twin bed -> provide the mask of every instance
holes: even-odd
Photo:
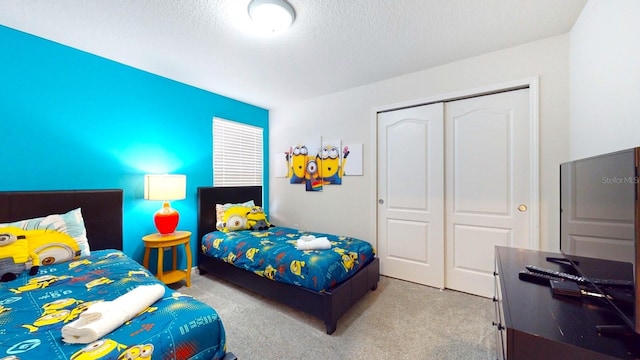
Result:
[[[215,309],[191,297],[168,288],[143,267],[122,253],[123,190],[77,190],[73,191],[34,191],[0,192],[0,240],[10,232],[29,230],[27,239],[42,229],[41,243],[54,233],[69,231],[64,241],[39,244],[37,252],[42,263],[36,275],[25,270],[12,280],[0,283],[0,359],[131,359],[161,356],[167,360],[235,359],[234,353],[226,353],[226,340],[224,326]],[[198,267],[201,273],[207,272],[323,320],[329,335],[336,330],[338,319],[370,290],[376,290],[379,279],[379,261],[369,244],[360,240],[324,234],[331,242],[331,249],[302,251],[295,250],[295,240],[306,233],[280,227],[272,227],[259,231],[245,230],[230,235],[216,230],[216,204],[254,200],[256,205],[261,205],[262,187],[200,187],[198,191]],[[94,303],[112,301],[140,286],[159,284],[165,288],[164,295],[149,307],[111,332],[90,343],[70,343],[62,341],[61,328],[74,322]],[[79,245],[70,240],[73,224],[47,223],[48,215],[64,214],[66,222],[78,207],[81,211],[80,222],[89,244]],[[322,270],[314,270],[311,263],[329,261]],[[228,243],[243,232],[249,237],[244,241]],[[262,267],[257,270],[248,267],[255,259]],[[266,254],[271,247],[277,249],[273,259]],[[337,256],[336,261],[320,259],[324,256]],[[252,238],[258,242],[243,248]]]
[[[80,207],[90,249],[90,255],[77,257],[80,248],[63,237],[38,248],[42,264],[37,274],[31,276],[26,270],[14,280],[0,283],[0,359],[75,359],[144,359],[157,358],[178,360],[189,359],[197,360],[234,359],[235,355],[226,352],[225,332],[221,319],[213,308],[191,297],[172,290],[160,282],[148,270],[122,253],[122,190],[82,190],[78,191],[0,192],[0,225],[27,219],[35,219],[54,214],[67,214]],[[73,323],[93,303],[113,300],[140,286],[159,284],[165,288],[164,295],[152,305],[113,331],[88,344],[62,342],[62,327]],[[74,227],[66,216],[61,228],[58,223],[39,220],[19,227],[32,229],[38,225],[50,237],[53,228],[63,231]],[[0,227],[0,233],[10,234],[9,227]],[[38,231],[26,232],[28,241]]]
[[[373,249],[367,242],[347,237],[315,233],[320,237],[328,237],[332,244],[331,250],[301,251],[295,250],[295,240],[306,233],[277,226],[258,231],[244,230],[237,235],[233,232],[227,234],[217,231],[216,204],[242,203],[252,199],[257,206],[261,206],[262,188],[258,186],[246,187],[198,187],[198,238],[201,242],[198,258],[198,267],[201,273],[207,272],[264,296],[323,320],[328,335],[336,330],[338,319],[371,290],[376,290],[379,279],[379,259],[373,255]],[[338,260],[322,269],[319,274],[313,274],[310,265],[323,262],[321,256],[337,255]],[[249,267],[258,262],[259,268]],[[238,236],[244,236],[237,242]],[[270,255],[264,255],[268,250]]]

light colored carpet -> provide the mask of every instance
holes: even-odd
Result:
[[[458,360],[495,359],[495,331],[492,325],[495,311],[492,300],[454,291],[436,289],[382,276],[377,290],[369,293],[338,321],[337,330],[331,335],[327,335],[322,321],[221,280],[209,274],[203,276],[195,274],[192,278],[192,286],[188,288],[179,284],[171,286],[181,292],[195,297],[215,308],[221,317],[227,333],[227,349],[243,360],[300,359],[453,359]]]

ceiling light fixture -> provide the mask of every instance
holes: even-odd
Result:
[[[292,6],[285,0],[251,0],[248,6],[248,12],[251,19],[263,30],[274,33],[283,31],[290,27],[295,18],[295,12]]]

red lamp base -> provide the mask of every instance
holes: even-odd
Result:
[[[179,213],[174,209],[170,207],[169,202],[164,202],[163,206],[160,210],[155,213],[154,218],[154,222],[157,229],[159,233],[164,235],[174,233],[177,227],[179,220]]]

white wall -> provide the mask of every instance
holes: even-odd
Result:
[[[558,163],[567,159],[569,119],[568,106],[569,77],[568,72],[569,36],[563,35],[515,47],[333,94],[270,111],[270,148],[272,168],[270,182],[270,217],[274,223],[291,226],[296,224],[305,229],[355,236],[376,243],[376,175],[374,171],[376,151],[372,146],[375,134],[375,120],[372,110],[390,104],[403,103],[413,99],[422,99],[537,76],[540,84],[540,222],[541,250],[558,250]],[[341,186],[325,186],[322,193],[306,193],[302,185],[292,185],[284,178],[274,178],[273,165],[289,146],[320,135],[330,139],[340,139],[347,143],[364,143],[364,176],[345,177]]]
[[[589,0],[570,33],[570,157],[574,159],[634,147],[640,145],[640,0]]]

